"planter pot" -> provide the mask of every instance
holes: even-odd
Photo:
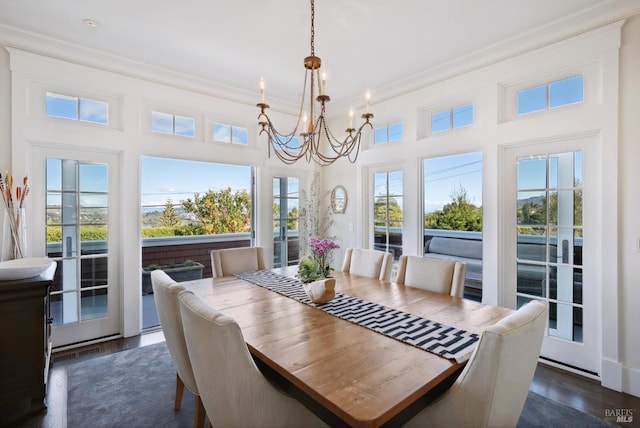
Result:
[[[203,278],[202,277],[204,266],[200,263],[196,262],[187,266],[183,264],[171,265],[159,266],[158,269],[162,270],[175,281],[178,282],[194,280]],[[143,269],[142,272],[142,294],[153,294],[153,292],[150,275],[152,271]]]
[[[335,278],[327,278],[319,280],[307,284],[303,284],[303,288],[310,299],[315,303],[327,303],[335,297],[335,285],[336,281]]]

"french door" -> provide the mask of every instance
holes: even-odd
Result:
[[[281,267],[298,264],[300,257],[300,236],[299,229],[300,201],[300,179],[293,177],[273,177],[273,244],[274,250],[273,267]]]
[[[33,159],[34,183],[32,187],[39,190],[33,194],[40,203],[34,203],[32,220],[34,240],[38,240],[43,253],[57,262],[57,272],[51,289],[50,306],[53,321],[52,336],[53,346],[58,347],[118,335],[120,324],[118,250],[119,170],[118,157],[113,154],[35,147]]]
[[[597,211],[594,181],[596,166],[593,148],[598,142],[586,140],[570,141],[521,146],[505,150],[505,229],[503,304],[516,309],[531,300],[543,300],[549,304],[549,316],[541,355],[550,361],[599,376],[600,311],[597,297],[601,288],[597,278],[597,236],[593,215]]]

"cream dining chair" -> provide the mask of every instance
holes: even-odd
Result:
[[[255,364],[249,352],[240,328],[234,319],[216,310],[189,291],[184,291],[179,295],[180,305],[186,341],[199,390],[206,410],[213,427],[316,427],[327,426],[310,411],[295,399],[281,392],[264,377]]]
[[[205,423],[205,411],[198,390],[187,350],[179,307],[178,294],[185,289],[161,270],[153,270],[150,275],[158,314],[168,348],[176,370],[176,387],[174,405],[174,410],[180,409],[185,384],[195,396],[195,407],[194,428],[203,428]]]
[[[547,304],[539,301],[533,300],[483,332],[478,345],[460,376],[444,395],[425,408],[406,424],[406,427],[446,427],[453,426],[462,428],[491,427],[516,427],[522,411],[537,364],[547,318]]]
[[[466,269],[466,264],[452,259],[439,259],[416,256],[402,255],[399,260],[397,275],[395,281],[397,284],[420,288],[435,292],[458,297],[463,297]]]
[[[382,280],[386,281],[390,281],[393,261],[393,255],[382,251],[363,249],[358,249],[348,248],[346,250],[342,271],[370,278]]]
[[[264,257],[264,252],[262,247],[242,247],[240,248],[235,248],[216,250],[210,251],[213,278],[225,276],[230,276],[239,273],[250,271],[262,270],[266,269],[266,265]]]

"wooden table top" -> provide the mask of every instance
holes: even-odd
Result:
[[[350,322],[338,318],[313,307],[235,277],[220,277],[181,283],[217,309],[234,318],[241,328],[249,349],[253,355],[347,425],[369,427],[381,426],[444,381],[457,374],[463,365],[417,348]],[[334,272],[337,292],[380,304],[471,332],[479,333],[511,313],[511,309],[484,305],[471,301],[341,272]],[[295,267],[273,270],[291,277],[296,272]]]

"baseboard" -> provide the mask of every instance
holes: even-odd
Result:
[[[557,361],[540,356],[539,363],[547,365],[553,367],[588,378],[599,381],[601,380],[600,376],[596,373],[583,370],[577,367],[561,363]]]
[[[602,386],[612,389],[616,391],[623,392],[640,398],[640,369],[627,367],[618,362],[606,359],[602,359]]]
[[[623,367],[623,374],[622,378],[623,392],[633,395],[640,398],[640,369],[631,368],[627,367]]]

